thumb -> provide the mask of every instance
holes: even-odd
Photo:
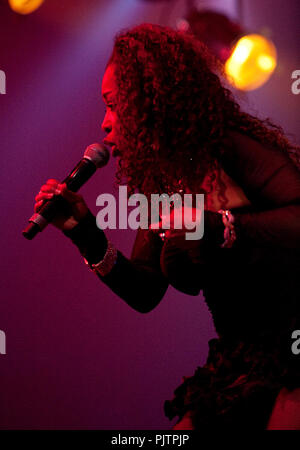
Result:
[[[81,196],[78,194],[68,189],[66,183],[64,183],[58,185],[58,193],[65,199],[69,202],[72,203],[76,203],[80,200]]]

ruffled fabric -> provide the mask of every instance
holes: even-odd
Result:
[[[223,338],[209,340],[209,352],[206,364],[202,367],[198,367],[193,376],[183,376],[183,382],[174,392],[174,399],[165,401],[164,406],[165,415],[171,420],[177,416],[181,419],[189,410],[194,429],[221,428],[238,428],[265,429],[272,411],[277,396],[282,387],[293,389],[300,387],[300,378],[299,361],[289,348],[289,353],[286,352],[286,345],[282,345],[280,337],[275,338],[273,333],[268,336],[262,334],[254,341],[237,341],[227,340]]]

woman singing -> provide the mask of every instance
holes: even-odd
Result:
[[[56,180],[47,180],[36,197],[35,212],[54,195],[63,195],[69,207],[51,222],[76,244],[90,267],[104,283],[130,306],[141,313],[150,312],[162,300],[169,284],[181,292],[196,296],[202,290],[213,319],[218,338],[209,340],[209,352],[206,365],[197,368],[193,376],[184,377],[173,398],[164,402],[164,411],[169,420],[179,417],[174,429],[201,429],[209,427],[250,427],[254,429],[300,429],[300,356],[296,340],[300,324],[300,273],[300,195],[299,150],[288,141],[279,127],[241,111],[229,90],[223,87],[216,71],[216,64],[203,45],[191,35],[157,25],[143,24],[118,34],[102,82],[102,96],[107,108],[102,128],[108,134],[104,142],[112,148],[112,155],[118,158],[117,185],[126,180],[129,194],[137,191],[148,196],[152,193],[179,193],[204,194],[204,236],[197,240],[185,240],[186,229],[175,229],[173,225],[178,210],[174,207],[170,212],[171,229],[139,228],[130,259],[126,257],[107,240],[81,195],[70,191]]]

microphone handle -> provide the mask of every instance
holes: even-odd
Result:
[[[61,184],[66,183],[68,189],[76,193],[84,183],[94,174],[97,169],[96,165],[88,159],[83,158],[76,166],[67,177],[63,180]]]
[[[21,232],[26,239],[31,240],[48,225],[59,211],[65,211],[70,207],[69,204],[62,196],[58,195],[51,199],[45,201],[45,204],[41,208],[38,213],[35,213],[29,220],[29,225]],[[60,184],[66,183],[68,189],[76,193],[82,185],[93,175],[97,168],[96,165],[86,158],[83,158],[75,167],[71,172]]]

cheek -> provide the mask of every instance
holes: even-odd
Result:
[[[119,119],[116,113],[115,112],[112,116],[112,123],[114,130],[118,132],[119,131],[120,125]]]
[[[112,122],[115,127],[119,126],[118,125],[118,123],[119,121],[117,116],[114,112],[112,115]]]

